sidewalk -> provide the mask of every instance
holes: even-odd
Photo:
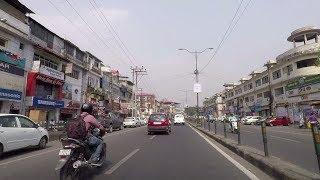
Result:
[[[63,131],[49,131],[49,141],[52,141],[59,140],[59,136],[60,137],[64,134],[66,133]]]

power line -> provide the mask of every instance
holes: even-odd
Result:
[[[230,22],[228,27],[223,36],[221,40],[213,54],[209,61],[207,63],[200,71],[201,72],[209,65],[214,58],[218,52],[220,48],[221,48],[227,37],[229,31],[232,26],[233,23],[236,17],[237,16],[242,5],[244,0],[241,0],[241,1],[238,6],[233,16],[233,17]]]

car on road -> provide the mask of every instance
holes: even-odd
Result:
[[[25,116],[16,114],[0,114],[0,156],[5,152],[7,152],[28,147],[37,147],[41,149],[46,148],[46,144],[48,143],[49,137],[48,131],[32,121],[32,120]]]
[[[129,117],[125,118],[123,123],[124,127],[137,127],[138,125],[137,118],[135,117]]]
[[[271,118],[266,121],[266,125],[271,126],[281,126],[279,125],[285,126],[289,126],[289,125],[291,122],[289,117],[273,117],[275,118]]]
[[[108,130],[106,131],[110,133],[113,132],[115,129],[122,130],[124,127],[123,123],[124,119],[117,114],[112,112],[111,112],[107,114],[107,115],[99,117],[98,120],[102,125],[103,126]]]
[[[165,133],[170,134],[171,132],[171,122],[168,116],[168,115],[161,113],[157,114],[151,114],[148,120],[148,123],[147,128],[148,134],[150,134],[154,132],[167,132]]]
[[[256,123],[258,121],[262,119],[262,117],[258,116],[253,116],[246,118],[244,124],[247,125],[252,125]]]
[[[147,119],[145,118],[141,118],[141,126],[143,126],[147,125]]]
[[[257,125],[261,125],[263,121],[264,122],[265,122],[271,117],[262,117],[262,118],[255,122],[254,124]]]
[[[185,123],[185,119],[183,115],[181,114],[176,114],[174,117],[174,124],[177,125],[175,124],[180,124],[184,125]]]

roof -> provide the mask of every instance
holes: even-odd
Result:
[[[298,29],[292,32],[290,36],[286,39],[290,42],[294,42],[292,41],[299,42],[303,42],[304,40],[304,35],[306,35],[307,39],[308,40],[313,39],[316,37],[314,36],[320,35],[320,29],[317,28],[312,26],[307,26]]]
[[[28,13],[34,13],[34,12],[21,3],[20,4],[19,0],[3,0],[12,6],[17,9],[21,12],[25,14]]]
[[[86,53],[93,57],[98,61],[102,63],[102,61],[91,53],[87,51],[84,52]]]

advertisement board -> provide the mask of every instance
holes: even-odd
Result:
[[[36,107],[40,107],[57,108],[63,108],[64,106],[64,101],[54,100],[47,99],[38,97],[33,97],[33,106]]]
[[[1,62],[0,60],[0,71],[6,72],[12,74],[14,74],[20,76],[24,76],[24,70],[13,65],[5,62]]]
[[[19,102],[22,98],[22,92],[13,90],[6,89],[0,88],[0,98],[3,99],[18,100]]]
[[[195,93],[201,93],[202,90],[201,85],[202,84],[197,83],[195,85],[194,83],[194,88],[193,88]]]
[[[10,74],[0,71],[0,87],[4,89],[8,89],[13,90],[20,91],[22,92],[24,88],[25,81],[25,77],[13,76]]]
[[[40,65],[39,72],[39,73],[49,76],[53,78],[59,79],[60,80],[64,80],[64,73],[54,69],[42,65],[41,67]]]

